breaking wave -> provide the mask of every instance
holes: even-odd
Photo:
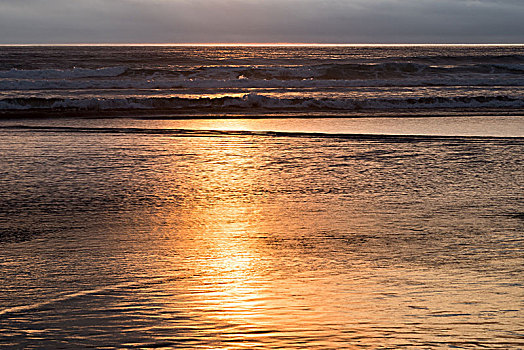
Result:
[[[435,65],[410,62],[385,62],[381,63],[346,63],[278,66],[251,65],[247,66],[239,65],[233,65],[219,66],[215,65],[194,67],[178,66],[151,68],[129,68],[124,66],[104,67],[93,69],[75,67],[71,69],[47,69],[27,70],[13,69],[5,71],[0,71],[0,78],[29,79],[70,79],[90,77],[114,77],[123,75],[132,76],[158,77],[162,76],[171,77],[187,77],[214,78],[218,76],[225,78],[234,78],[241,76],[252,78],[279,79],[318,78],[338,79],[379,77],[392,78],[399,76],[423,74],[448,73],[474,73],[487,74],[500,73],[519,74],[524,72],[524,63],[486,63],[455,65]]]
[[[397,87],[426,86],[524,86],[524,64],[479,64],[455,66],[436,66],[407,62],[388,62],[375,64],[337,64],[286,66],[217,66],[152,68],[104,67],[95,69],[77,68],[62,70],[57,69],[27,70],[12,69],[7,71],[0,71],[0,91],[57,89],[62,90],[71,89],[169,89],[186,88],[193,89],[204,88],[272,88],[351,87],[355,86],[374,87],[393,86]]]
[[[522,47],[476,47],[412,47],[246,48],[225,47],[217,48],[121,48],[115,47],[75,49],[39,48],[13,48],[0,54],[0,112],[33,110],[37,112],[58,110],[92,111],[107,110],[166,110],[188,112],[201,109],[208,113],[231,110],[269,110],[275,114],[281,111],[317,110],[350,111],[377,109],[489,108],[523,108],[524,58]]]
[[[240,97],[192,98],[171,97],[167,98],[141,98],[137,97],[127,98],[102,98],[80,99],[42,98],[9,98],[0,100],[0,110],[58,110],[69,109],[80,110],[147,109],[170,110],[210,109],[214,111],[233,109],[243,109],[296,110],[310,109],[323,110],[350,110],[373,109],[414,109],[437,108],[474,108],[489,107],[520,108],[524,107],[524,99],[505,96],[444,97],[394,98],[356,99],[275,98],[255,93],[251,93]]]

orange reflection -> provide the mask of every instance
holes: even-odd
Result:
[[[274,161],[273,150],[264,143],[264,139],[244,136],[184,138],[184,147],[198,160],[188,172],[199,183],[191,188],[191,198],[185,200],[182,208],[174,207],[171,213],[166,207],[163,213],[165,239],[159,242],[164,246],[157,248],[169,251],[171,261],[156,266],[162,275],[175,274],[185,277],[164,283],[158,299],[167,315],[180,311],[197,319],[200,325],[194,331],[224,343],[242,340],[243,347],[269,345],[283,347],[307,337],[312,346],[335,348],[349,319],[366,319],[376,310],[373,303],[372,283],[359,281],[358,277],[363,271],[344,270],[351,262],[343,261],[339,266],[336,247],[310,244],[316,238],[307,234],[331,223],[332,217],[323,211],[315,200],[291,203],[289,197],[267,192],[269,188],[259,186],[275,173],[266,172],[265,167]],[[168,186],[183,182],[185,169],[179,167],[164,175],[172,178],[159,180]],[[350,336],[361,337],[368,333],[367,325],[360,325]],[[180,154],[179,139],[173,138],[173,154]],[[237,125],[229,125],[238,131],[250,121],[240,120]],[[332,250],[333,256],[325,256],[325,249]],[[172,324],[173,320],[166,318],[166,324]],[[171,191],[163,189],[162,194]]]
[[[260,219],[256,201],[249,193],[258,180],[256,172],[252,171],[260,161],[257,157],[260,153],[252,146],[249,138],[241,138],[234,141],[225,138],[219,141],[221,147],[213,147],[205,148],[205,158],[211,162],[200,164],[198,171],[202,174],[201,191],[207,195],[197,204],[192,215],[198,218],[205,229],[192,232],[192,236],[198,236],[198,245],[195,249],[196,255],[199,256],[197,270],[202,284],[206,286],[206,293],[198,294],[200,307],[210,311],[222,310],[218,312],[210,312],[210,316],[231,324],[244,323],[253,324],[260,315],[255,312],[257,306],[264,298],[261,288],[264,284],[262,278],[267,267],[263,253],[266,249],[263,240],[259,239],[262,233],[258,231]]]

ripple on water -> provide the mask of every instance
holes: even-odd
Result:
[[[422,142],[392,142],[386,139],[365,139],[232,134],[208,135],[79,133],[25,132],[4,135],[0,156],[5,165],[3,179],[10,191],[0,193],[0,214],[0,230],[20,239],[3,239],[0,254],[0,348],[145,348],[149,347],[373,349],[522,348],[522,227],[520,200],[522,196],[522,143],[500,139],[475,140],[430,138]]]

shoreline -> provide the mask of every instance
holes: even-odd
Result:
[[[298,118],[302,119],[321,118],[421,118],[448,117],[476,117],[487,116],[491,117],[502,116],[524,116],[524,109],[520,108],[441,108],[432,110],[422,109],[381,109],[361,111],[335,111],[331,110],[315,111],[308,110],[294,111],[259,109],[252,109],[248,112],[244,109],[228,109],[227,111],[199,109],[186,110],[160,109],[118,109],[96,110],[63,109],[41,110],[36,109],[22,110],[6,110],[0,111],[0,120],[49,119],[77,118],[82,119],[115,119],[119,118],[181,120],[192,119],[277,119]]]
[[[339,133],[317,132],[289,131],[234,130],[178,129],[169,129],[127,128],[81,127],[55,126],[28,126],[18,125],[16,126],[0,126],[0,131],[5,130],[52,133],[62,132],[71,133],[121,134],[160,135],[167,136],[188,137],[253,136],[278,137],[321,138],[335,138],[351,140],[372,141],[384,141],[400,143],[405,142],[425,142],[439,140],[455,141],[466,140],[473,142],[479,142],[489,140],[495,140],[508,141],[512,143],[524,143],[524,136],[460,135],[407,134],[357,133]]]
[[[407,117],[382,116],[354,118],[330,117],[271,117],[213,118],[209,117],[159,118],[138,117],[88,118],[8,119],[0,120],[0,132],[6,133],[17,132],[91,134],[140,135],[183,137],[216,137],[239,136],[290,137],[311,137],[365,140],[406,140],[410,141],[439,139],[476,141],[474,140],[503,139],[521,142],[524,138],[524,116],[507,116],[469,115],[471,116]]]

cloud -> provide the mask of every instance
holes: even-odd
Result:
[[[68,0],[0,0],[0,30],[3,34],[0,40],[6,43],[114,42],[342,42],[347,43],[382,42],[524,42],[524,2],[520,0],[328,0],[321,1],[303,0],[147,0]]]

